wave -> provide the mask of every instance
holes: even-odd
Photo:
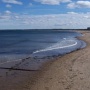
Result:
[[[74,40],[69,39],[68,41],[65,37],[64,40],[53,45],[44,49],[38,50],[34,52],[33,53],[33,54],[37,53],[42,52],[53,50],[65,48],[70,47],[77,45],[77,40],[73,39]]]

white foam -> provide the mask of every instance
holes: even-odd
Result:
[[[54,50],[58,49],[65,48],[77,45],[77,41],[75,39],[73,40],[69,40],[65,39],[64,41],[60,42],[59,42],[55,44],[50,47],[44,49],[38,50],[34,52],[33,53],[33,54],[46,51]],[[0,63],[0,65],[7,64],[5,63],[18,62],[23,60],[21,59],[17,59],[19,60],[8,61]],[[66,42],[66,46],[65,44]]]
[[[38,50],[34,52],[33,53],[33,54],[36,53],[47,51],[59,49],[70,47],[77,45],[77,41],[75,39],[73,40],[65,40],[67,39],[63,40],[65,41],[59,42],[50,47],[44,49]],[[65,44],[66,44],[66,45],[65,46]]]

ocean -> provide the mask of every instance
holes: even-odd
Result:
[[[0,30],[0,62],[1,64],[6,63],[12,61],[16,61],[21,60],[28,57],[37,58],[41,59],[39,58],[52,57],[58,56],[62,55],[61,56],[67,53],[74,51],[74,50],[82,48],[86,46],[85,42],[77,39],[76,37],[82,36],[82,34],[72,31],[62,30]],[[42,62],[44,62],[43,60]]]

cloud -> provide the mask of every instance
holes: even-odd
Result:
[[[0,20],[6,20],[6,21],[11,19],[12,16],[11,15],[12,13],[8,10],[7,10],[2,14],[0,16]]]
[[[89,19],[90,19],[90,16],[89,15],[85,15],[84,18]]]
[[[11,8],[12,6],[9,4],[6,5],[7,8]]]
[[[67,14],[59,14],[43,15],[35,15],[21,14],[23,15],[19,14],[16,14],[11,12],[7,10],[8,11],[6,11],[2,14],[0,14],[0,28],[10,28],[17,29],[15,28],[21,29],[19,28],[26,29],[51,29],[55,28],[53,29],[58,28],[58,29],[61,28],[65,28],[63,29],[67,28],[71,28],[69,29],[75,28],[73,29],[78,28],[86,28],[90,26],[90,15],[89,11],[88,13],[81,13],[71,12],[67,12]],[[3,27],[2,25],[3,23]]]
[[[6,20],[10,18],[10,17],[5,15],[4,16],[0,16],[0,20],[3,20],[1,19]]]
[[[55,5],[59,5],[60,3],[64,3],[71,2],[71,0],[35,0],[33,1],[40,2],[42,4]]]
[[[67,5],[68,8],[90,8],[90,1],[79,1],[75,2],[72,2]]]
[[[77,1],[77,3],[76,4],[80,7],[85,7],[90,8],[90,1]]]
[[[14,4],[22,5],[23,3],[19,1],[15,0],[1,0],[5,3]]]
[[[7,15],[0,15],[0,20],[2,20],[6,21],[11,19],[11,16]]]
[[[5,14],[11,14],[11,11],[7,10],[6,9]]]
[[[69,14],[77,14],[79,13],[73,12],[66,12]]]
[[[72,9],[77,7],[77,5],[76,4],[72,2],[73,3],[69,3],[67,6],[67,7]]]

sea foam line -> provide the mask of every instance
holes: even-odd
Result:
[[[59,47],[58,45],[58,47],[54,47],[54,46],[46,48],[47,49],[38,50],[34,52],[33,53],[33,54],[41,52],[53,50],[58,49],[60,49],[73,46],[77,45],[77,41],[71,40],[66,40],[69,41],[74,41],[75,43],[71,45]]]
[[[56,45],[52,46],[45,49],[35,51],[34,53],[33,51],[33,55],[35,53],[46,51],[58,49],[69,47],[76,45],[77,45],[77,42],[73,40],[66,40],[69,41],[74,41],[75,43],[71,45],[61,47],[57,46],[59,47],[54,47],[58,45]],[[0,63],[0,65],[12,62],[22,61],[22,59],[18,59],[18,60],[11,61],[7,61],[2,63]],[[53,48],[52,49],[52,47],[53,47]]]

